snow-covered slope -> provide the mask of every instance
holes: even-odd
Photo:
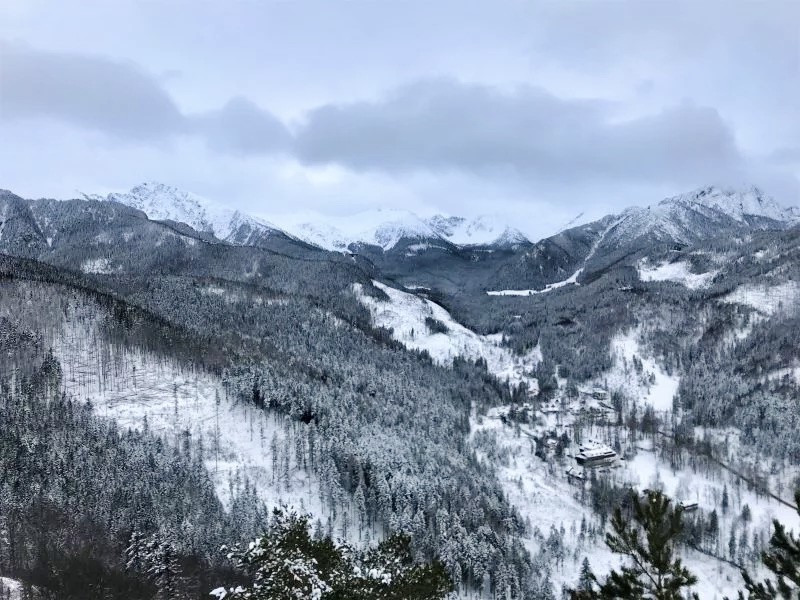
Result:
[[[520,231],[512,227],[499,215],[482,215],[470,220],[462,217],[448,217],[441,215],[436,215],[426,221],[440,236],[457,245],[463,246],[472,245],[484,245],[511,246],[529,241]]]
[[[206,444],[206,465],[220,500],[228,507],[245,479],[268,507],[289,506],[320,518],[325,518],[325,508],[319,499],[319,484],[315,476],[295,465],[279,478],[268,466],[279,462],[273,456],[277,448],[292,447],[287,440],[288,436],[301,435],[302,425],[288,423],[279,416],[230,398],[221,379],[204,371],[156,356],[145,350],[136,350],[122,346],[114,348],[116,365],[112,372],[103,373],[97,371],[104,348],[86,341],[97,338],[102,316],[95,313],[90,305],[68,308],[63,333],[51,339],[53,351],[64,371],[63,391],[77,400],[91,402],[96,415],[116,421],[123,429],[147,429],[170,443],[177,443],[185,435]],[[204,291],[214,294],[214,288]]]
[[[266,235],[281,231],[272,224],[247,214],[223,206],[203,197],[160,183],[148,182],[137,186],[125,193],[111,193],[106,197],[84,194],[86,198],[119,202],[142,211],[152,220],[170,220],[184,223],[199,231],[210,233],[223,240],[232,241],[243,228],[249,232],[258,232]]]
[[[532,390],[538,390],[538,383],[533,374],[533,369],[542,358],[538,348],[522,356],[513,353],[509,348],[502,346],[502,334],[480,335],[456,322],[444,308],[433,302],[374,281],[374,285],[388,295],[389,301],[381,301],[364,294],[360,284],[355,284],[355,292],[360,301],[370,310],[375,325],[392,329],[394,338],[410,349],[426,350],[438,364],[449,365],[458,356],[473,360],[486,359],[488,370],[498,377],[516,385],[523,382]],[[425,319],[434,319],[447,330],[440,332],[430,330]]]
[[[608,233],[604,242],[606,246],[617,247],[644,237],[654,242],[676,241],[683,243],[690,243],[722,234],[726,231],[790,226],[798,222],[797,209],[785,209],[756,187],[752,187],[740,190],[711,186],[663,200],[656,205],[631,207],[622,212],[614,229]]]
[[[332,251],[347,251],[351,246],[364,244],[377,246],[390,251],[401,239],[416,240],[440,239],[440,237],[427,223],[412,212],[392,209],[375,209],[343,217],[327,217],[323,222],[321,216],[314,220],[286,226],[288,230],[297,237],[307,242]]]
[[[690,289],[695,289],[707,287],[711,282],[718,271],[710,271],[700,274],[692,273],[690,265],[684,261],[680,261],[671,263],[667,262],[652,264],[646,258],[639,263],[639,276],[642,281],[670,281],[679,283]]]
[[[23,584],[18,580],[0,576],[0,598],[11,600],[22,600],[24,596]]]
[[[320,217],[288,225],[284,228],[302,240],[332,251],[343,251],[359,245],[380,246],[385,252],[393,249],[401,240],[412,241],[424,241],[435,246],[448,243],[458,246],[491,245],[505,247],[528,242],[527,238],[519,231],[509,226],[498,216],[481,216],[474,219],[439,215],[425,219],[409,211],[393,209],[376,209],[342,217]]]

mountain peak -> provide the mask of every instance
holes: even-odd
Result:
[[[440,236],[457,245],[490,245],[509,246],[528,242],[527,237],[518,230],[512,227],[501,216],[484,214],[470,220],[463,217],[437,215],[427,220],[428,225]]]
[[[198,231],[210,233],[223,240],[228,240],[242,227],[267,233],[278,229],[262,220],[222,205],[203,197],[160,182],[148,181],[135,186],[127,193],[111,193],[105,198],[83,194],[88,198],[119,202],[145,212],[151,220],[171,220],[185,223]]]
[[[425,219],[410,211],[399,209],[386,209],[376,208],[345,217],[326,218],[323,224],[321,217],[311,222],[304,222],[290,228],[294,235],[308,242],[330,250],[343,251],[353,245],[363,244],[377,246],[388,252],[402,240],[422,240],[453,244],[459,246],[492,245],[506,246],[528,243],[528,239],[519,231],[511,227],[499,216],[485,215],[472,219],[456,216],[438,215]]]
[[[775,200],[754,185],[740,189],[715,186],[709,186],[697,189],[687,193],[662,200],[658,205],[667,209],[679,205],[700,207],[718,211],[738,221],[743,221],[748,217],[757,217],[771,219],[775,221],[784,221],[791,220],[792,212],[780,206]]]

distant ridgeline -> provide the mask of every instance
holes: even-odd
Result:
[[[74,200],[28,200],[0,191],[0,541],[0,573],[58,598],[150,598],[166,589],[162,573],[175,571],[180,594],[198,598],[239,576],[217,550],[222,543],[243,543],[258,534],[271,509],[285,500],[311,515],[315,531],[364,545],[398,531],[409,534],[417,560],[439,559],[459,590],[532,598],[556,597],[552,579],[563,566],[564,550],[523,517],[491,465],[516,462],[473,427],[494,408],[530,402],[524,412],[534,425],[542,404],[577,398],[580,385],[600,388],[611,426],[666,436],[678,451],[701,451],[694,428],[737,428],[743,449],[772,462],[787,481],[800,465],[800,312],[800,236],[796,212],[782,210],[755,188],[739,192],[708,188],[573,228],[535,243],[511,234],[464,244],[461,221],[436,221],[406,231],[385,245],[357,241],[334,253],[315,244],[312,234],[289,233],[237,212],[221,212],[195,198],[151,185],[131,196]],[[390,298],[374,280],[446,307],[453,322],[427,314],[415,335],[442,341],[462,334],[462,324],[487,344],[537,359],[525,374],[540,390],[506,384],[513,366],[452,355],[443,365],[397,341],[398,332],[378,327],[358,291],[387,306]],[[638,355],[624,356],[626,339],[676,382],[677,395],[660,414],[644,413],[637,399],[605,382],[614,368],[634,373],[646,391],[653,381]],[[128,565],[131,539],[150,545],[163,568]],[[593,509],[604,515],[618,493],[601,481],[592,487]],[[620,459],[618,447],[605,458],[586,446],[584,462]],[[578,439],[554,442],[557,456]]]

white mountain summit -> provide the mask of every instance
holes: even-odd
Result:
[[[210,233],[222,240],[240,243],[235,238],[239,237],[243,229],[250,233],[256,232],[263,235],[281,231],[279,228],[266,221],[240,211],[228,208],[206,198],[158,182],[148,182],[135,186],[127,193],[110,193],[106,197],[84,194],[85,198],[118,202],[143,211],[151,220],[170,220],[185,223],[198,231]]]
[[[527,238],[519,231],[508,226],[500,217],[484,215],[473,219],[440,215],[425,219],[409,211],[388,209],[376,209],[344,217],[328,218],[325,223],[307,221],[288,228],[295,236],[308,242],[330,250],[343,251],[354,245],[364,244],[378,246],[388,252],[402,240],[415,240],[431,242],[445,242],[459,246],[490,245],[508,246],[528,242]]]
[[[620,245],[644,236],[657,240],[687,243],[720,235],[725,231],[732,231],[747,228],[759,229],[790,226],[800,221],[797,208],[783,208],[772,198],[754,186],[742,189],[724,188],[710,186],[662,200],[657,204],[643,207],[639,206],[628,208],[619,215],[603,241],[604,245]]]
[[[251,244],[254,240],[275,234],[284,234],[327,250],[342,252],[360,245],[377,246],[388,252],[403,240],[427,245],[484,246],[512,247],[530,242],[528,238],[500,215],[483,215],[470,219],[464,217],[439,215],[424,219],[410,211],[395,209],[374,209],[346,216],[334,217],[318,215],[312,218],[288,218],[281,228],[265,220],[162,183],[148,182],[137,186],[125,193],[112,193],[105,196],[84,194],[85,198],[119,202],[143,211],[152,219],[177,221],[235,244]],[[631,207],[619,214],[605,235],[602,244],[617,246],[644,236],[659,240],[690,241],[713,236],[724,229],[752,226],[756,228],[769,227],[777,223],[787,226],[800,222],[800,212],[797,208],[785,209],[756,187],[729,189],[711,186],[662,200],[655,205]]]

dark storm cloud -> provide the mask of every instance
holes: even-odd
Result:
[[[560,99],[538,88],[524,87],[505,93],[488,86],[459,83],[453,80],[429,80],[401,87],[380,101],[329,105],[312,110],[296,138],[296,154],[307,163],[336,163],[358,170],[408,171],[413,170],[458,170],[476,171],[509,170],[541,180],[607,179],[615,178],[669,182],[689,181],[700,175],[721,176],[739,167],[741,159],[731,132],[716,110],[686,104],[645,117],[621,122],[613,122],[607,102]]]
[[[0,46],[0,117],[7,119],[45,117],[59,120],[125,140],[134,141],[162,140],[175,135],[199,135],[212,148],[220,152],[236,154],[261,154],[278,150],[288,142],[288,131],[274,116],[242,98],[231,99],[222,109],[198,115],[184,115],[158,80],[132,63],[112,60],[102,57],[44,52],[3,42]]]

